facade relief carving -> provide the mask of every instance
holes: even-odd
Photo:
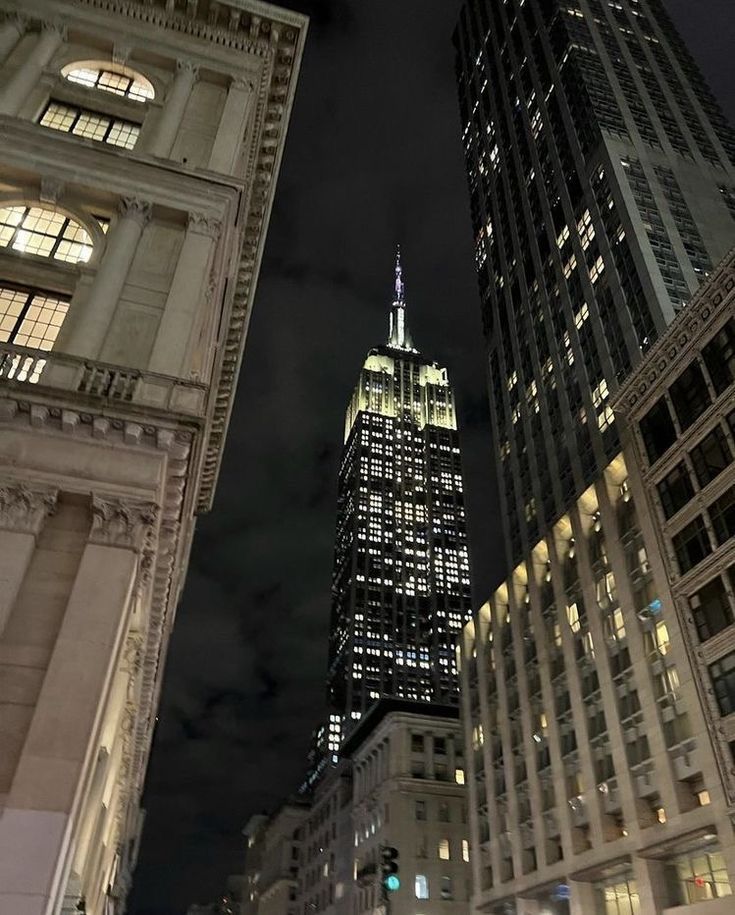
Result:
[[[58,491],[50,488],[30,488],[21,482],[0,482],[0,529],[8,530],[13,532],[37,535],[40,531],[47,516],[54,512],[58,496]]]
[[[199,66],[191,61],[184,59],[178,59],[176,65],[177,73],[184,73],[191,76],[195,82],[198,79],[199,73]]]
[[[190,212],[188,219],[188,229],[195,233],[208,236],[214,239],[218,239],[221,229],[221,221],[211,215],[195,212]]]
[[[152,212],[152,204],[137,197],[125,197],[120,200],[119,211],[121,217],[128,217],[140,223],[141,226],[145,226],[150,220]]]
[[[90,543],[140,551],[152,536],[159,512],[158,507],[152,502],[138,502],[116,498],[104,498],[93,494],[92,505],[92,526],[89,538]]]

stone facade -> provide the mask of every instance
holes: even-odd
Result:
[[[352,878],[362,872],[368,876],[354,884],[348,877],[344,892],[352,896],[345,911],[352,915],[367,915],[381,906],[379,882],[370,874],[379,865],[379,846],[394,846],[399,852],[400,889],[390,894],[391,915],[467,915],[470,897],[469,831],[465,782],[463,742],[456,710],[448,706],[426,706],[387,702],[378,704],[342,750],[350,755],[353,768],[354,788],[353,793]]]
[[[733,250],[714,273],[686,311],[675,322],[621,391],[615,407],[627,420],[629,442],[648,501],[648,510],[665,566],[686,651],[693,670],[729,805],[735,803],[735,256]]]
[[[169,636],[183,583],[196,515],[211,505],[305,34],[305,19],[259,2],[173,4],[162,0],[1,0],[0,37],[0,351],[0,914],[47,915],[61,912],[122,913],[143,822],[139,806]]]
[[[253,889],[241,915],[364,915],[382,910],[379,864],[380,846],[397,848],[401,887],[389,897],[391,915],[467,915],[470,895],[469,832],[466,801],[463,745],[456,707],[385,698],[374,705],[342,747],[340,763],[325,774],[309,799],[285,804],[267,824],[257,823],[248,857],[245,884]]]
[[[603,915],[631,912],[649,915],[721,915],[732,910],[731,888],[735,881],[735,837],[732,818],[733,734],[728,702],[735,700],[733,677],[715,666],[732,657],[734,512],[727,494],[733,489],[735,348],[733,325],[734,258],[731,254],[704,285],[620,392],[615,407],[624,431],[624,449],[474,617],[461,640],[462,711],[467,749],[475,910],[493,913]],[[697,451],[715,430],[723,445],[718,458]],[[702,517],[702,539],[681,534]],[[683,464],[689,486],[672,472]]]
[[[309,803],[302,799],[286,802],[271,818],[260,815],[252,816],[245,830],[247,841],[246,864],[241,915],[297,915],[298,872],[303,842],[303,823],[309,813]]]

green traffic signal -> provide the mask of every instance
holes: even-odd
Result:
[[[398,876],[393,873],[385,878],[384,883],[385,888],[390,892],[397,891],[400,887],[400,880]]]
[[[400,887],[400,879],[398,875],[399,866],[398,861],[399,854],[397,848],[390,846],[380,846],[380,869],[383,887],[386,892],[396,892]]]

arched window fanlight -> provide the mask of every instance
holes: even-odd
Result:
[[[84,263],[90,260],[93,249],[92,237],[84,226],[61,211],[37,206],[17,205],[0,208],[0,249],[6,248],[21,253],[25,253],[69,263]]]
[[[116,68],[100,63],[87,61],[70,64],[63,68],[62,73],[63,77],[69,81],[80,85],[110,93],[140,102],[146,102],[154,98],[155,94],[152,84],[142,75],[126,68]]]

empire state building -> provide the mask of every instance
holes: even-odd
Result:
[[[405,294],[399,253],[395,270],[395,288],[388,342],[369,351],[347,410],[339,482],[328,678],[330,714],[329,748],[335,751],[340,737],[380,698],[392,697],[446,705],[458,703],[458,677],[454,645],[455,637],[471,614],[470,574],[459,442],[454,397],[446,369],[418,352],[407,327]]]

